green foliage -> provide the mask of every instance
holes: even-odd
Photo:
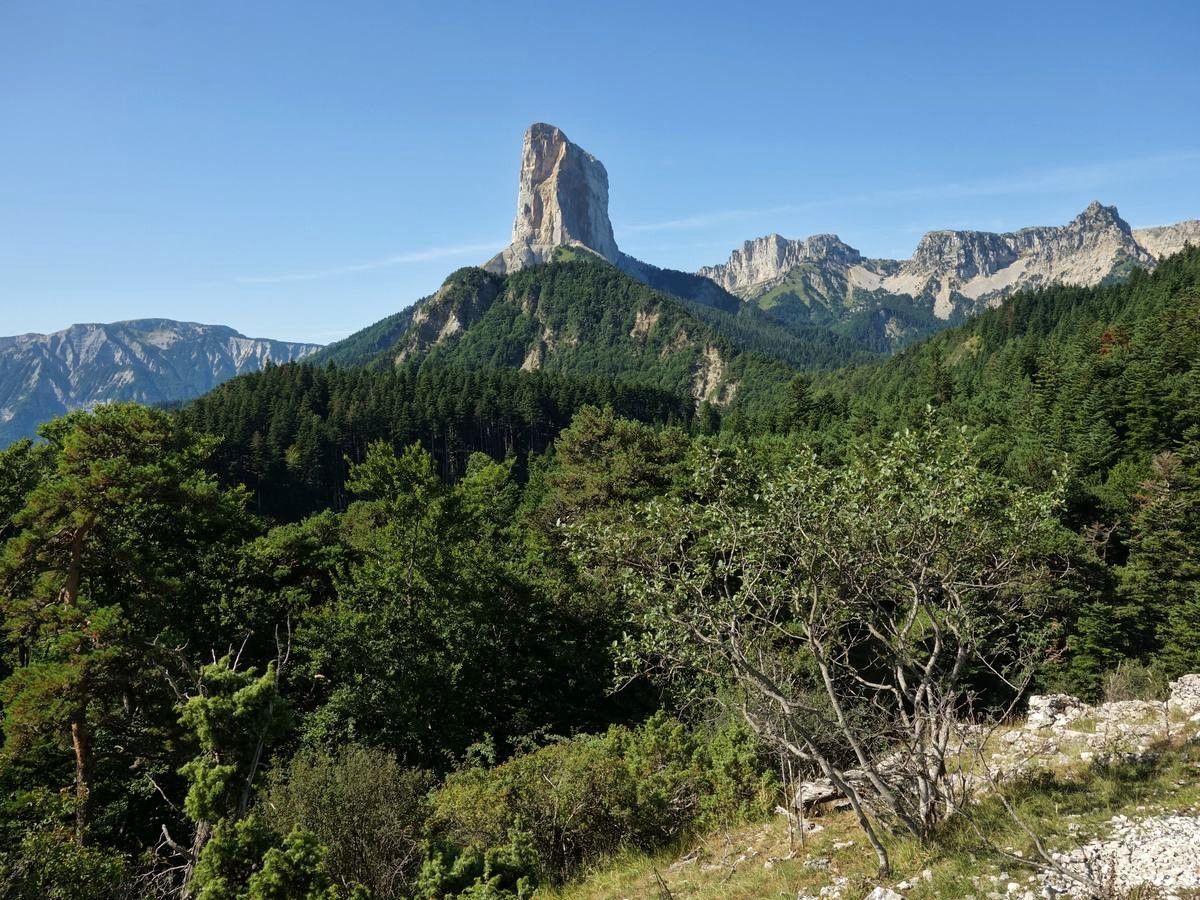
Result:
[[[651,848],[666,845],[692,829],[762,812],[773,782],[745,734],[735,731],[708,738],[660,714],[638,729],[615,727],[603,735],[562,741],[516,757],[496,767],[463,770],[450,776],[433,798],[433,823],[439,834],[456,847],[478,849],[501,846],[513,832],[521,831],[533,847],[540,879],[559,880],[627,847]]]
[[[98,900],[118,900],[125,897],[130,866],[128,860],[115,851],[79,845],[71,828],[62,825],[72,812],[70,798],[40,789],[11,796],[0,811],[0,896],[14,900],[74,900],[84,896]]]
[[[1127,564],[1119,570],[1120,592],[1131,612],[1122,636],[1135,646],[1160,648],[1157,655],[1166,674],[1171,678],[1200,669],[1200,531],[1200,446],[1188,445],[1183,454],[1163,453],[1154,456],[1151,479],[1147,480],[1139,497],[1140,506],[1133,519]]]
[[[315,368],[308,365],[286,365],[234,379],[184,409],[179,415],[195,428],[223,436],[211,466],[229,482],[249,485],[260,511],[290,520],[324,508],[344,509],[349,499],[344,483],[350,466],[363,462],[370,445],[383,440],[397,450],[418,442],[433,456],[438,474],[449,481],[461,477],[473,452],[483,452],[498,460],[511,455],[521,460],[545,451],[582,405],[611,405],[621,416],[647,422],[690,422],[692,404],[687,398],[655,388],[614,382],[608,379],[511,370],[466,370],[429,366],[382,370]]]
[[[214,822],[243,815],[248,807],[255,775],[266,745],[283,732],[289,721],[288,708],[279,693],[275,664],[270,664],[260,676],[252,670],[239,671],[228,656],[201,669],[200,692],[186,701],[181,711],[180,720],[199,746],[200,754],[180,770],[190,784],[183,808],[195,822]]]
[[[256,816],[251,815],[232,823],[224,823],[216,829],[202,851],[189,886],[196,900],[371,900],[371,893],[360,885],[341,886],[333,881],[326,864],[327,851],[312,834],[298,827],[294,828],[281,839]]]
[[[260,816],[276,833],[285,834],[301,828],[328,850],[325,863],[335,884],[364,884],[378,900],[407,897],[421,862],[422,835],[427,814],[427,797],[435,782],[428,773],[402,767],[391,753],[359,745],[349,745],[333,753],[304,749],[285,765],[274,770],[257,809]]]
[[[1057,687],[1097,697],[1102,673],[1126,659],[1164,660],[1175,673],[1196,665],[1194,576],[1188,574],[1195,561],[1184,548],[1192,535],[1186,488],[1164,490],[1162,475],[1150,471],[1159,454],[1187,454],[1200,418],[1200,250],[1193,248],[1162,262],[1152,275],[1136,270],[1126,282],[1089,288],[1057,287],[1014,295],[1002,305],[901,353],[884,363],[814,377],[813,392],[831,415],[814,416],[802,431],[827,457],[840,458],[853,443],[917,422],[928,403],[938,403],[944,419],[969,425],[977,434],[984,465],[1030,486],[1046,486],[1064,467],[1069,473],[1068,504],[1062,518],[1089,546],[1071,554],[1073,576],[1061,585],[1059,608],[1063,610],[1060,648],[1050,659],[1043,678]],[[1177,478],[1188,481],[1195,461],[1183,458]],[[1142,484],[1149,481],[1160,485],[1152,503]],[[762,418],[749,428],[779,426]]]
[[[566,522],[586,513],[644,499],[662,492],[679,474],[689,442],[686,433],[672,428],[655,428],[617,417],[610,406],[600,410],[593,407],[583,407],[555,444],[555,467],[549,478],[551,498],[546,513],[552,520]]]
[[[195,867],[189,887],[198,900],[240,900],[250,879],[261,865],[264,855],[276,844],[277,836],[258,817],[251,815],[233,822],[226,822],[216,827],[201,852]]]
[[[319,704],[303,721],[306,739],[323,744],[368,739],[403,751],[409,761],[443,771],[456,756],[488,733],[503,741],[549,726],[578,724],[605,708],[606,659],[575,649],[607,626],[587,612],[555,604],[551,586],[529,572],[510,465],[475,456],[461,481],[451,486],[438,479],[431,456],[415,445],[398,454],[378,443],[352,471],[349,482],[363,497],[352,504],[343,518],[343,540],[363,562],[348,567],[331,603],[308,610],[297,627],[299,671],[310,679]],[[430,709],[439,710],[437,728],[430,727]]]
[[[431,851],[423,863],[415,892],[416,900],[526,900],[533,897],[538,883],[536,875],[538,864],[536,852],[527,835],[519,831],[510,833],[505,844],[484,849],[440,847]]]
[[[24,506],[28,496],[54,462],[54,447],[47,442],[36,444],[28,440],[21,440],[0,451],[0,542],[15,534],[17,526],[13,519]]]
[[[294,829],[285,838],[281,846],[271,847],[263,856],[261,868],[249,878],[244,900],[333,900],[344,895],[335,889],[325,866],[325,851],[313,835],[300,829]],[[356,891],[350,896],[365,897],[370,895]]]
[[[92,783],[98,766],[128,773],[135,760],[150,769],[163,750],[145,711],[169,709],[156,649],[207,638],[205,607],[232,570],[232,549],[248,529],[242,490],[223,491],[204,468],[215,442],[192,433],[170,414],[131,404],[115,404],[69,417],[45,430],[50,439],[37,485],[24,491],[24,506],[10,519],[14,533],[0,553],[0,603],[13,671],[0,686],[6,752],[10,757],[38,759],[49,747],[68,749],[74,758],[77,838],[84,839],[98,787]],[[137,793],[111,781],[106,784],[111,801]],[[66,780],[60,770],[46,773],[47,779]]]

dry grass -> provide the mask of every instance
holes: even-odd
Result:
[[[694,843],[657,856],[633,855],[619,859],[579,883],[538,894],[560,900],[724,898],[788,898],[817,893],[840,878],[844,899],[861,898],[876,885],[874,856],[849,814],[833,814],[820,818],[821,832],[790,841],[786,821],[782,818],[708,836]],[[1167,813],[1200,814],[1200,745],[1165,748],[1158,763],[1096,767],[1076,764],[1056,772],[1044,772],[1006,790],[1026,821],[1056,849],[1082,844],[1105,831],[1109,820],[1117,813],[1135,818]],[[1033,886],[1034,870],[1005,855],[1016,852],[1030,859],[1035,853],[1027,837],[995,802],[985,801],[946,827],[936,842],[923,846],[911,840],[893,838],[889,846],[895,874],[891,886],[904,882],[900,891],[908,900],[1004,894],[1007,882],[1016,882],[1024,889]],[[1148,900],[1156,895],[1142,891],[1137,898]]]

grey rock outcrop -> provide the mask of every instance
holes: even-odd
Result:
[[[1193,721],[1200,722],[1200,674],[1187,674],[1170,683],[1170,697],[1168,703],[1170,710]]]
[[[617,246],[608,214],[608,176],[603,164],[595,157],[567,139],[561,128],[537,122],[527,130],[524,137],[516,213],[510,246],[484,265],[487,270],[501,274],[550,260],[558,247],[576,247],[588,250],[613,263],[619,263],[622,256]]]
[[[136,401],[150,404],[188,400],[239,374],[258,370],[269,363],[282,363],[299,359],[319,350],[319,345],[249,338],[227,327],[151,319],[105,324],[79,324],[55,333],[0,337],[0,446],[33,434],[39,424],[70,411],[115,401]]]
[[[1042,880],[1049,896],[1089,897],[1098,895],[1087,883],[1104,885],[1112,891],[1105,896],[1124,896],[1141,888],[1139,896],[1174,896],[1186,892],[1190,895],[1200,888],[1200,855],[1195,851],[1200,839],[1200,817],[1183,815],[1163,815],[1134,821],[1124,816],[1114,816],[1109,823],[1109,834],[1075,849],[1054,854],[1054,861],[1063,871],[1044,874]],[[1145,893],[1146,886],[1158,889],[1152,893]]]
[[[1113,207],[1094,202],[1066,225],[1031,227],[1008,233],[942,230],[926,233],[909,260],[868,259],[833,235],[819,235],[803,240],[790,240],[774,234],[745,243],[723,264],[701,268],[698,272],[743,299],[753,300],[791,281],[802,285],[806,294],[816,293],[825,304],[848,310],[856,308],[856,297],[889,295],[910,297],[942,320],[992,306],[1019,289],[1061,284],[1090,286],[1126,273],[1134,267],[1152,268],[1162,258],[1183,249],[1188,243],[1200,244],[1200,220],[1133,231]]]
[[[1175,224],[1134,230],[1133,235],[1139,244],[1158,259],[1180,252],[1187,246],[1200,246],[1200,220],[1189,220]]]
[[[1081,717],[1088,711],[1088,707],[1078,698],[1064,694],[1052,694],[1048,695],[1034,695],[1029,698],[1026,725],[1028,729],[1062,728],[1072,721]]]
[[[815,235],[803,240],[790,240],[773,233],[764,237],[744,242],[741,248],[734,250],[727,263],[717,266],[703,267],[698,272],[731,292],[743,297],[764,292],[777,285],[796,268],[807,263],[829,266],[839,270],[847,270],[863,261],[861,254],[834,235]]]

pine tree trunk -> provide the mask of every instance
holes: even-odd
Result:
[[[81,846],[85,840],[88,821],[89,805],[91,751],[91,738],[86,719],[86,702],[70,720],[72,747],[75,758],[75,790],[76,809],[75,840]],[[65,606],[73,606],[77,603],[82,579],[82,562],[84,542],[94,520],[90,517],[87,522],[77,529],[72,539],[71,558],[66,580],[62,593],[62,600]]]
[[[72,745],[75,757],[75,798],[76,802],[75,817],[75,841],[81,845],[85,842],[88,821],[90,783],[91,737],[84,714],[72,719],[71,726]]]

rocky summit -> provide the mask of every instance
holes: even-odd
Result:
[[[595,157],[567,139],[561,129],[544,123],[534,123],[524,135],[517,205],[511,244],[483,267],[501,274],[551,260],[556,247],[583,247],[616,264],[621,258],[608,215],[608,176],[603,164]]]
[[[559,127],[537,122],[527,129],[523,141],[516,213],[511,244],[483,265],[485,270],[501,275],[563,257],[563,251],[588,253],[600,257],[649,286],[686,299],[735,312],[740,301],[708,279],[690,273],[658,268],[619,251],[608,214],[609,185],[607,171],[597,158],[569,140]]]
[[[304,357],[319,349],[318,345],[249,338],[227,327],[153,319],[104,324],[77,324],[55,333],[0,337],[0,447],[22,437],[32,436],[39,424],[66,412],[114,401],[135,401],[152,404],[184,400],[198,396],[235,375],[258,370],[269,363],[283,363]]]
[[[819,235],[796,241],[773,234],[746,242],[722,264],[701,268],[698,273],[745,300],[765,302],[766,309],[791,301],[849,310],[879,301],[881,296],[904,296],[942,321],[994,305],[1017,290],[1059,284],[1090,286],[1128,273],[1134,267],[1152,268],[1159,260],[1200,241],[1200,220],[1133,231],[1113,207],[1094,202],[1066,225],[1031,227],[1008,233],[944,230],[926,233],[909,260],[868,259],[833,235]]]

